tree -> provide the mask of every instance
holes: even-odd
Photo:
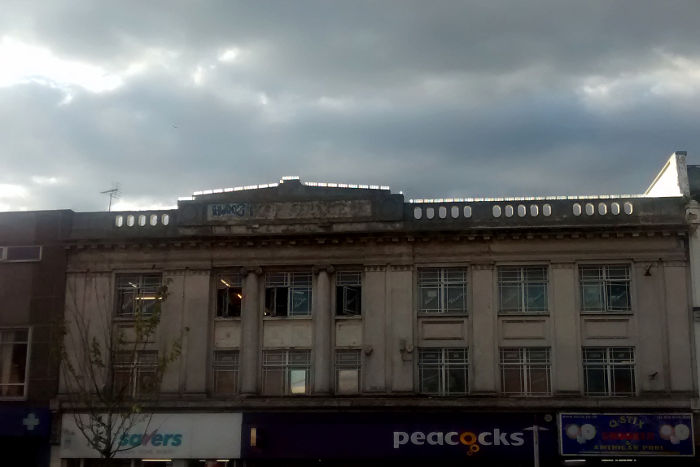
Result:
[[[167,285],[160,282],[155,286],[126,280],[134,289],[117,289],[117,308],[128,311],[125,319],[113,320],[111,302],[107,299],[104,286],[100,289],[97,277],[85,273],[85,282],[72,281],[67,288],[67,307],[60,348],[62,388],[62,396],[71,404],[71,412],[75,425],[90,447],[99,453],[105,466],[119,453],[136,447],[122,440],[137,424],[147,430],[152,416],[144,410],[145,404],[153,403],[158,397],[163,376],[168,366],[180,357],[182,336],[164,343],[164,336],[157,336],[162,314],[162,305],[168,297]]]

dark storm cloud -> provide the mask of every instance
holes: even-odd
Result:
[[[287,2],[108,2],[56,0],[38,3],[8,1],[0,18],[0,37],[49,50],[55,59],[92,66],[113,81],[79,79],[80,66],[56,78],[33,75],[22,84],[4,82],[0,70],[0,125],[6,135],[0,179],[0,209],[45,208],[103,209],[107,202],[98,194],[119,180],[125,203],[173,205],[177,197],[198,189],[275,182],[281,175],[297,174],[310,181],[388,184],[412,197],[641,192],[670,151],[687,148],[693,157],[700,143],[694,123],[700,120],[699,2],[695,1],[531,1],[429,2],[417,1]]]

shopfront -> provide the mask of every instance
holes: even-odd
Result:
[[[50,449],[49,439],[51,415],[48,409],[23,406],[8,406],[0,406],[0,451],[2,455],[0,464],[4,465],[21,466],[26,465],[39,466],[45,466],[49,465]]]
[[[695,458],[695,440],[692,415],[688,413],[559,413],[559,434],[560,452],[565,463],[587,466],[596,465],[618,465],[623,464],[639,466],[653,465],[676,466],[697,465]]]
[[[116,454],[115,458],[120,460],[120,465],[132,467],[146,466],[151,467],[232,467],[240,456],[241,424],[241,413],[159,413],[151,415],[144,415],[133,427],[119,435],[120,446],[124,450]],[[60,457],[69,467],[86,467],[97,465],[96,460],[101,456],[90,447],[86,439],[77,427],[74,415],[65,413],[62,419]]]
[[[495,413],[423,413],[417,411],[409,413],[258,413],[244,414],[242,433],[242,456],[248,467],[289,465],[376,466],[415,466],[419,465],[442,466],[533,466],[537,462],[542,466],[558,465],[557,446],[557,426],[555,413],[525,413],[521,414]]]

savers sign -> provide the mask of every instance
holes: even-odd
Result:
[[[229,459],[240,457],[241,413],[159,413],[151,415],[144,415],[134,426],[117,434],[117,440],[120,451],[115,457],[122,458],[176,458],[180,459],[221,458]],[[95,458],[100,457],[99,453],[90,447],[80,431],[72,414],[64,414],[62,421],[60,454],[61,458]],[[80,415],[85,422],[90,422],[86,415]]]

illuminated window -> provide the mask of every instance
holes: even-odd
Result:
[[[117,315],[126,317],[133,316],[139,313],[146,315],[153,313],[161,300],[163,291],[162,280],[161,274],[121,274],[116,277],[117,291]]]
[[[547,267],[539,266],[509,266],[498,268],[499,313],[515,313],[522,312],[526,313],[547,311]]]
[[[114,389],[125,396],[136,397],[156,393],[159,389],[159,372],[158,351],[136,351],[134,352],[120,352],[115,355],[114,370]]]
[[[312,291],[311,290],[312,278],[310,272],[279,272],[266,274],[265,293],[265,316],[309,316],[311,312]]]
[[[419,302],[419,312],[424,313],[467,313],[467,275],[466,268],[421,268],[418,272]]]
[[[549,348],[501,348],[500,353],[501,381],[501,389],[503,393],[508,394],[527,396],[550,395],[551,391],[550,375],[551,365]]]
[[[468,394],[468,353],[466,348],[424,348],[419,350],[419,372],[420,392],[425,394],[444,395],[453,395]]]
[[[21,399],[25,397],[26,389],[29,348],[29,329],[25,328],[9,328],[7,329],[0,329],[0,399]]]
[[[299,395],[308,394],[310,389],[311,354],[310,350],[269,350],[263,352],[263,393],[267,395]]]
[[[336,315],[361,315],[361,272],[338,272],[336,275]]]
[[[222,318],[240,317],[241,313],[242,297],[242,286],[240,274],[222,274],[217,277],[217,317]]]
[[[630,270],[628,265],[582,265],[579,269],[581,300],[581,310],[587,312],[625,312],[631,310],[630,297]]]
[[[611,396],[632,395],[636,394],[635,383],[635,353],[633,347],[584,347],[583,352],[583,364],[586,395],[597,396]]]
[[[239,350],[227,350],[225,351],[214,351],[213,374],[214,392],[217,394],[234,394],[238,392],[239,366]]]
[[[361,356],[360,350],[353,349],[347,350],[336,350],[335,369],[336,367],[336,394],[355,394],[360,392]]]

